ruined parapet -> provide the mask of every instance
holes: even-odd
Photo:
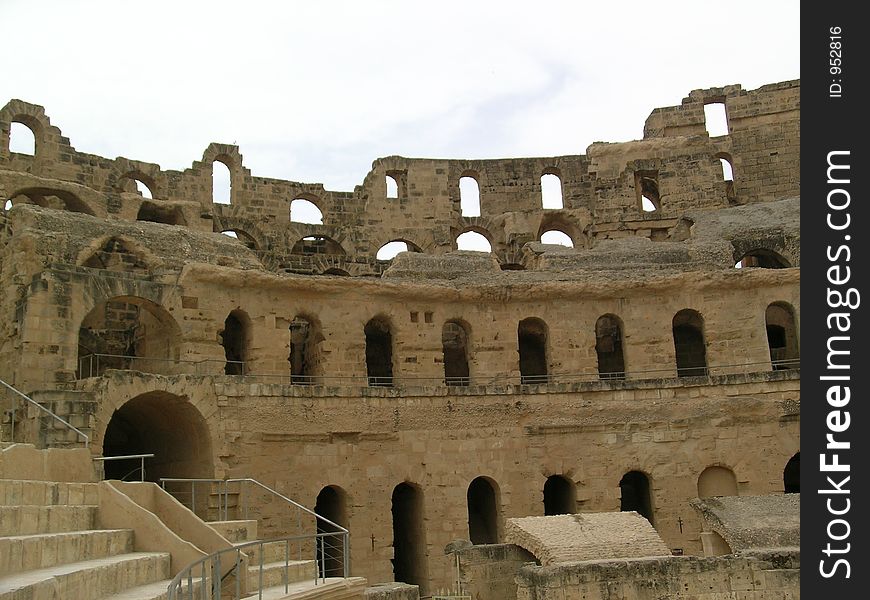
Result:
[[[646,518],[632,511],[515,518],[507,519],[505,526],[506,541],[529,551],[545,566],[555,564],[582,561],[667,556],[672,553]]]
[[[796,551],[800,545],[800,493],[762,496],[726,496],[691,500],[691,505],[699,515],[704,525],[704,532],[716,534],[703,539],[705,554],[738,553],[752,554],[783,550]],[[722,540],[730,552],[722,552]]]

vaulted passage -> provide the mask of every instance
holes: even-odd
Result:
[[[455,321],[447,321],[442,328],[442,343],[445,377],[445,384],[451,386],[466,386],[470,384],[469,377],[468,350],[467,348],[468,338],[467,331],[463,324]]]
[[[595,326],[596,344],[596,350],[598,361],[598,371],[600,379],[625,379],[625,367],[622,340],[622,330],[620,320],[615,315],[604,315],[598,319]]]
[[[789,304],[777,302],[768,306],[765,313],[766,329],[772,368],[776,370],[799,369],[800,365],[797,331],[793,309]]]
[[[704,470],[699,477],[698,482],[698,496],[702,498],[722,496],[734,496],[738,495],[738,491],[736,477],[732,470],[728,468],[719,466],[711,466]]]
[[[211,439],[208,426],[200,412],[184,397],[165,392],[149,392],[129,400],[113,413],[106,430],[103,442],[103,455],[107,457],[137,454],[154,453],[155,457],[145,461],[145,480],[156,482],[162,477],[189,478],[213,478]],[[136,480],[140,478],[139,464],[138,460],[105,461],[105,474],[107,479],[121,479]]]
[[[547,478],[544,487],[544,512],[545,516],[565,514],[574,514],[576,511],[576,487],[573,481],[561,475],[552,475]]]
[[[773,269],[786,268],[792,266],[783,256],[774,251],[766,249],[756,249],[746,253],[739,259],[735,265],[736,268],[752,267]]]
[[[393,386],[392,339],[391,329],[389,322],[382,318],[376,317],[367,323],[364,330],[366,343],[365,352],[368,382],[370,386]]]
[[[703,319],[699,313],[690,309],[685,309],[678,312],[673,319],[673,335],[675,350],[677,373],[678,377],[695,376],[702,376],[707,375],[706,351],[706,345],[703,332]]]
[[[288,358],[291,369],[291,383],[305,385],[316,383],[321,373],[322,360],[321,345],[323,338],[319,325],[315,320],[298,316],[289,324],[290,340],[290,353]]]
[[[174,225],[188,225],[180,208],[171,206],[166,206],[148,201],[141,203],[140,209],[137,215],[137,220]]]
[[[342,577],[344,573],[343,567],[345,555],[343,538],[338,535],[324,535],[318,539],[317,549],[319,574],[324,577]],[[346,492],[338,486],[326,486],[318,494],[314,510],[320,516],[341,527],[348,528],[347,502]],[[336,527],[320,519],[317,519],[317,534],[326,534],[338,531]]]
[[[220,333],[221,343],[224,348],[226,361],[224,372],[228,375],[244,375],[246,371],[246,364],[249,359],[250,333],[250,321],[246,313],[240,310],[234,310],[227,317],[224,324],[224,328]]]
[[[497,487],[495,482],[485,477],[477,477],[471,483],[467,491],[468,520],[469,534],[470,541],[474,544],[498,544],[499,505]]]
[[[428,584],[428,575],[426,561],[426,547],[424,523],[423,492],[416,484],[404,482],[395,487],[392,496],[393,544],[394,556],[392,560],[394,581],[419,585],[423,594]]]
[[[537,318],[528,318],[521,321],[518,326],[518,342],[519,364],[522,383],[547,383],[548,377],[547,342],[548,332],[547,325],[541,320]]]
[[[784,469],[783,475],[784,493],[800,493],[800,452],[798,452],[789,460]]]
[[[177,361],[179,356],[180,330],[172,316],[165,309],[146,299],[130,296],[118,296],[97,305],[83,319],[79,328],[77,378],[99,377],[108,369],[128,369],[151,373],[172,374],[180,367]]]
[[[634,511],[640,514],[653,524],[653,507],[649,479],[645,473],[638,471],[632,471],[625,474],[619,483],[621,495],[620,506],[620,511]]]

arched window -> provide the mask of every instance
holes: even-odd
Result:
[[[227,205],[231,203],[232,187],[231,172],[228,165],[220,160],[214,160],[212,164],[212,178],[213,202],[217,204],[223,204]]]
[[[569,236],[563,232],[558,230],[549,230],[542,233],[539,241],[544,244],[560,245],[572,248],[574,247],[573,242]]]
[[[250,319],[242,310],[234,310],[227,317],[224,324],[224,329],[220,332],[221,342],[224,348],[226,361],[225,368],[225,375],[244,375],[246,371],[246,364],[249,358],[248,354],[250,342]]]
[[[639,206],[642,212],[647,213],[655,212],[661,210],[661,205],[658,175],[658,171],[652,170],[635,171],[636,192]]]
[[[769,305],[766,310],[765,316],[767,336],[772,368],[777,370],[800,369],[799,352],[795,319],[792,307],[785,303],[777,302]]]
[[[380,247],[376,255],[377,260],[392,260],[397,255],[402,252],[421,252],[421,249],[417,246],[405,240],[393,240]]]
[[[312,202],[303,198],[298,198],[291,201],[290,208],[290,222],[309,224],[322,224],[323,220],[322,211]]]
[[[248,248],[255,251],[258,250],[258,245],[255,239],[244,231],[237,229],[229,229],[220,232],[226,236],[234,239]]]
[[[733,166],[731,162],[728,158],[721,157],[719,158],[722,169],[723,177],[723,181],[729,182],[733,182],[734,178],[733,173]]]
[[[375,317],[367,323],[364,330],[366,343],[365,352],[368,382],[369,386],[393,386],[392,332],[389,322],[385,318]]]
[[[499,504],[497,486],[494,481],[486,477],[476,477],[468,487],[467,495],[469,538],[472,544],[498,544]]]
[[[786,465],[783,472],[783,477],[784,493],[800,493],[800,452],[793,455]]]
[[[298,315],[289,325],[290,343],[290,352],[288,360],[291,368],[291,383],[305,385],[316,383],[318,377],[321,373],[321,363],[322,359],[321,344],[323,339],[318,322]]]
[[[576,511],[576,487],[574,482],[562,475],[552,475],[547,478],[544,487],[544,515],[548,516],[564,514],[574,514]]]
[[[678,312],[674,317],[672,321],[677,371],[677,377],[698,376],[708,375],[706,359],[706,343],[704,337],[704,328],[703,319],[699,313],[690,309],[685,309]]]
[[[13,153],[35,156],[36,152],[36,139],[33,130],[25,124],[17,121],[13,121],[10,128],[9,151]]]
[[[747,252],[739,259],[735,265],[736,268],[752,267],[773,269],[788,268],[792,265],[781,255],[774,251],[762,248],[753,250]]]
[[[476,177],[470,175],[466,175],[461,177],[459,181],[461,213],[463,217],[477,217],[481,215],[480,206],[480,198],[479,185]]]
[[[470,384],[469,374],[468,351],[468,334],[464,325],[456,321],[447,321],[442,328],[442,345],[446,386],[466,386]]]
[[[548,383],[548,361],[547,357],[548,329],[543,320],[536,318],[528,318],[521,321],[518,326],[518,342],[519,364],[521,376],[521,382],[525,384]]]
[[[729,134],[726,106],[724,102],[711,102],[704,105],[705,121],[705,127],[710,137],[715,137]]]
[[[705,498],[723,496],[734,496],[738,495],[737,481],[735,475],[731,469],[719,466],[712,466],[705,469],[698,478],[698,494],[699,498]]]
[[[424,525],[424,502],[422,489],[416,484],[405,482],[395,486],[392,495],[393,545],[393,573],[395,581],[418,585],[422,596],[428,583],[428,571],[426,561],[426,533]]]
[[[328,535],[318,538],[317,549],[319,576],[324,577],[344,577],[344,547],[343,538],[338,535],[331,536]],[[349,524],[347,510],[347,494],[343,489],[337,486],[327,486],[322,489],[317,497],[314,512],[319,516],[347,529]],[[317,522],[317,534],[325,534],[338,531],[334,526],[318,517]]]
[[[602,315],[595,324],[596,350],[598,361],[598,370],[600,379],[625,379],[625,369],[622,338],[622,329],[620,320],[614,315]]]
[[[563,209],[563,204],[562,184],[560,177],[554,173],[546,173],[541,176],[542,202],[543,209]]]
[[[456,238],[456,242],[458,250],[471,251],[476,251],[490,253],[491,251],[491,245],[485,236],[474,231],[468,231],[461,234]]]
[[[293,246],[291,250],[291,254],[308,256],[315,255],[344,256],[346,254],[344,249],[339,242],[325,236],[309,236],[297,241]]]
[[[642,515],[653,525],[653,506],[649,478],[645,473],[638,471],[630,471],[623,476],[620,482],[620,511],[634,511]]]
[[[392,175],[385,175],[386,193],[386,198],[391,199],[395,199],[399,197],[399,189],[398,180]]]

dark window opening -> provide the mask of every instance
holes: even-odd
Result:
[[[520,322],[518,328],[518,341],[519,363],[522,384],[548,383],[547,338],[547,326],[542,320],[535,318],[527,318]]]
[[[498,504],[497,493],[492,483],[486,477],[477,477],[471,483],[467,491],[468,523],[470,541],[474,544],[498,544]]]
[[[341,244],[330,238],[323,236],[310,236],[297,241],[291,249],[291,254],[298,255],[324,255],[343,256],[346,254]]]
[[[797,328],[791,307],[783,303],[775,303],[768,306],[765,315],[767,336],[772,369],[774,370],[800,369],[799,351],[797,337]]]
[[[598,319],[595,326],[596,344],[596,350],[598,361],[599,379],[625,379],[625,369],[621,327],[618,318],[612,315],[604,315]]]
[[[345,550],[343,537],[339,535],[324,535],[317,539],[318,575],[322,577],[341,577],[345,576],[344,569]],[[347,506],[346,494],[342,489],[335,486],[327,486],[322,489],[316,498],[315,513],[320,516],[343,528],[348,529]],[[326,534],[338,531],[336,527],[318,517],[317,522],[317,534]]]
[[[784,493],[800,493],[800,452],[798,452],[789,460],[784,469],[783,473]]]
[[[736,268],[754,267],[758,268],[777,269],[790,267],[792,265],[785,258],[776,252],[765,249],[756,249],[745,254],[739,259],[735,265]]]
[[[186,221],[180,208],[172,206],[168,206],[146,201],[140,207],[137,217],[137,221],[144,221],[174,225],[187,225]]]
[[[303,317],[297,316],[290,324],[289,328],[290,336],[290,352],[288,360],[291,368],[291,383],[305,385],[316,383],[317,378],[320,374],[322,357],[320,347],[323,337],[315,323]]]
[[[365,351],[368,382],[368,386],[393,386],[392,335],[389,323],[382,319],[376,318],[368,322],[365,327],[366,346]]]
[[[653,512],[649,478],[644,473],[637,471],[631,471],[623,476],[620,482],[620,490],[621,494],[620,507],[620,511],[634,511],[645,517],[652,525],[653,521]]]
[[[225,320],[224,329],[220,333],[221,342],[224,349],[226,362],[224,372],[228,375],[244,375],[246,371],[247,351],[249,331],[247,323],[248,319],[241,311],[232,311]]]
[[[564,476],[558,475],[553,475],[547,478],[544,487],[544,512],[545,516],[568,514],[574,514],[576,511],[576,487],[574,483]]]
[[[392,496],[393,544],[393,573],[395,581],[421,586],[421,596],[427,587],[428,579],[426,560],[426,543],[425,539],[423,497],[422,491],[415,484],[403,483],[395,487]]]
[[[706,376],[708,372],[706,360],[706,345],[703,333],[703,321],[701,315],[695,311],[688,309],[684,309],[676,314],[673,320],[673,335],[675,350],[677,373],[677,377]]]
[[[636,171],[635,176],[636,191],[638,198],[638,202],[642,212],[655,212],[661,210],[661,204],[658,177],[658,171]]]
[[[459,323],[452,321],[444,323],[442,331],[442,343],[445,377],[445,384],[449,386],[465,386],[470,385],[468,355],[468,336],[465,327]]]

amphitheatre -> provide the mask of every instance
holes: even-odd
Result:
[[[748,91],[737,85],[691,91],[680,105],[652,109],[641,140],[593,144],[578,155],[482,160],[383,157],[351,192],[253,175],[235,145],[211,143],[189,168],[176,172],[129,158],[106,158],[77,151],[41,106],[12,99],[0,111],[0,378],[3,382],[0,469],[0,600],[210,598],[444,598],[505,599],[799,598],[800,258],[800,81],[785,81]],[[705,112],[712,106],[725,109],[727,133],[708,134]],[[457,238],[470,232],[483,237],[490,252],[458,250]],[[215,201],[214,169],[229,171],[229,201]],[[34,140],[29,152],[10,151],[13,137],[24,134]],[[407,250],[379,260],[378,251],[393,241]],[[563,245],[540,242],[549,231],[561,233]]]

